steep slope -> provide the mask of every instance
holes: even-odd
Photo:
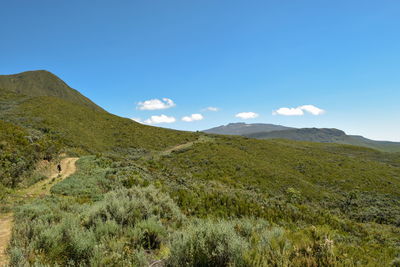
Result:
[[[335,143],[353,145],[366,147],[388,152],[400,152],[400,143],[393,142],[377,141],[372,140],[365,138],[361,136],[356,136],[348,135],[344,132],[340,130],[335,129],[315,128],[303,128],[299,129],[292,129],[280,131],[263,132],[254,133],[243,135],[250,138],[265,139],[277,139],[277,138],[301,141],[317,142],[326,143]]]
[[[213,128],[206,130],[202,132],[214,134],[235,135],[243,135],[260,132],[264,132],[277,131],[290,129],[294,129],[292,128],[279,125],[269,124],[256,124],[236,123],[230,123],[230,124]]]
[[[60,98],[73,103],[83,105],[98,111],[103,111],[100,107],[74,89],[70,88],[67,84],[55,75],[47,71],[40,70],[38,71],[29,71],[12,75],[0,75],[0,89],[4,89],[19,94],[33,97],[40,96],[51,96]]]

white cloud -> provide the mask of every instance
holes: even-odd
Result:
[[[313,115],[321,115],[325,113],[325,110],[319,108],[313,105],[302,105],[304,106],[299,107],[303,110],[312,114]]]
[[[273,115],[293,116],[300,116],[304,115],[304,112],[307,112],[313,115],[321,115],[325,113],[325,110],[319,108],[313,105],[305,105],[294,108],[285,108],[287,107],[280,108],[277,110],[273,111]]]
[[[177,120],[173,117],[170,117],[163,114],[158,116],[156,115],[152,116],[148,119],[144,121],[144,123],[149,124],[169,123],[172,123],[176,121]]]
[[[280,108],[277,110],[273,112],[273,115],[293,116],[300,116],[304,115],[304,113],[302,109],[298,108],[287,108],[283,107],[285,108]]]
[[[139,102],[137,106],[137,109],[142,110],[156,110],[167,109],[175,106],[176,104],[171,99],[167,98],[162,98],[162,100],[156,99],[147,100],[143,102]]]
[[[252,112],[242,112],[237,114],[236,113],[235,117],[243,119],[251,119],[256,118],[260,115],[259,114]]]
[[[142,123],[142,120],[139,118],[132,118],[130,119],[136,122],[141,123]]]
[[[216,112],[220,110],[219,108],[215,107],[208,107],[203,110],[205,111],[209,111]]]
[[[183,117],[182,120],[182,121],[189,122],[203,120],[204,118],[202,114],[191,114],[193,115]]]

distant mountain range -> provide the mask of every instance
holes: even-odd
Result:
[[[206,130],[202,132],[215,134],[232,135],[244,135],[264,132],[268,132],[285,130],[294,129],[294,128],[271,124],[264,124],[260,123],[254,124],[248,124],[242,122],[238,123],[230,123],[230,124],[217,127]]]
[[[344,131],[336,129],[320,128],[295,128],[271,124],[262,124],[230,123],[230,124],[213,128],[203,131],[204,132],[214,134],[235,135],[239,135],[251,138],[262,139],[286,139],[300,141],[304,141],[326,143],[335,143],[353,145],[366,147],[388,152],[400,152],[400,142],[378,141],[371,140],[361,136],[351,135],[347,135]]]

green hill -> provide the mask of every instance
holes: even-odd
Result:
[[[12,75],[0,75],[0,89],[4,89],[19,94],[33,97],[42,96],[51,96],[59,98],[76,104],[80,104],[98,111],[102,111],[102,109],[90,100],[81,94],[76,90],[71,88],[63,81],[55,75],[47,71],[41,70],[39,71],[29,71]]]
[[[50,132],[67,146],[81,149],[92,152],[101,152],[115,150],[145,149],[156,150],[161,150],[174,145],[190,141],[196,138],[196,134],[192,133],[171,130],[143,125],[128,119],[119,117],[106,112],[76,91],[70,88],[53,74],[43,71],[38,71],[0,77],[0,118],[25,128],[38,130],[44,133]]]

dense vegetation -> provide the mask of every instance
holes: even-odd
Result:
[[[36,162],[41,159],[51,160],[55,156],[56,156],[61,147],[59,143],[53,141],[50,137],[49,133],[45,135],[37,132],[33,132],[29,133],[24,129],[9,123],[0,120],[0,186],[13,188],[23,181],[28,182],[31,178],[34,167]]]
[[[354,146],[278,140],[262,140],[182,132],[142,125],[93,108],[83,103],[48,93],[44,90],[38,95],[24,95],[15,90],[0,89],[0,192],[30,183],[35,180],[32,174],[38,161],[49,160],[62,153],[81,157],[76,173],[51,187],[51,195],[15,206],[15,223],[9,252],[12,266],[147,266],[153,262],[167,266],[400,266],[400,154],[391,154]]]
[[[120,159],[115,156],[85,157],[79,161],[79,172],[53,187],[53,195],[18,208],[12,243],[10,250],[13,266],[19,266],[29,263],[72,265],[144,265],[159,260],[170,266],[228,266],[233,264],[239,266],[291,266],[378,265],[390,265],[399,253],[400,229],[388,223],[362,223],[340,212],[330,212],[313,203],[304,201],[301,193],[293,188],[278,196],[267,196],[253,189],[239,189],[213,181],[203,181],[187,179],[163,181],[154,171],[139,165],[135,159]]]

